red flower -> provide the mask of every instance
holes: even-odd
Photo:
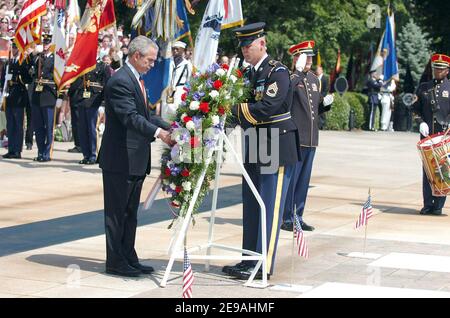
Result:
[[[188,116],[185,116],[183,120],[185,124],[192,120],[192,117]]]
[[[203,103],[200,103],[199,110],[204,113],[206,114],[207,113],[210,111],[209,107],[209,103],[205,102],[201,102]]]
[[[199,146],[200,143],[198,137],[194,137],[196,136],[190,138],[192,139],[190,141],[191,147],[195,148]]]
[[[184,86],[183,89],[185,92],[189,92],[190,91],[189,88],[188,88]]]
[[[187,93],[183,93],[181,97],[182,102],[183,101],[186,101],[187,97]]]
[[[218,80],[217,80],[213,83],[213,87],[217,90],[219,90],[223,85],[222,81]]]
[[[223,64],[221,65],[222,69],[227,70],[229,70],[229,65],[225,64]]]
[[[181,173],[182,176],[185,177],[189,177],[190,173],[188,169],[183,169]]]
[[[220,106],[219,105],[218,112],[220,115],[224,115],[225,114],[225,110],[224,107]]]
[[[242,78],[243,76],[242,70],[241,72],[238,68],[236,71],[236,74],[238,78]]]
[[[170,168],[166,167],[165,170],[165,174],[166,176],[170,176],[171,175],[171,171]]]
[[[175,192],[176,190],[177,193],[181,193],[183,190],[184,189],[180,186],[176,186]]]

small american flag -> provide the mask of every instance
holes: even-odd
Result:
[[[192,268],[187,252],[186,248],[185,247],[184,252],[183,281],[183,298],[192,298],[192,286],[194,279]]]
[[[362,226],[364,226],[368,224],[368,219],[373,216],[373,209],[371,203],[371,197],[369,194],[369,196],[362,209],[362,210],[361,214],[360,214],[355,226],[356,229]]]
[[[306,259],[308,258],[309,254],[308,248],[306,242],[299,218],[298,218],[297,214],[294,214],[294,220],[295,218],[294,227],[294,236],[296,240],[296,243],[298,247],[298,254]]]

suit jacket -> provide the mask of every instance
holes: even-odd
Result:
[[[106,171],[125,174],[133,176],[143,176],[150,173],[150,163],[151,147],[150,143],[155,140],[154,135],[158,127],[168,130],[171,126],[158,117],[150,115],[139,83],[136,79],[130,68],[126,64],[114,74],[107,83],[104,90],[106,106],[105,108],[106,116],[105,130],[102,141],[99,157],[100,168]]]

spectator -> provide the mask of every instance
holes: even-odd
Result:
[[[101,45],[100,47],[99,58],[103,60],[103,58],[105,55],[109,55],[109,52],[111,48],[111,39],[109,35],[104,35],[102,39]]]

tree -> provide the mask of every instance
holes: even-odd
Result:
[[[431,42],[428,38],[428,33],[422,31],[422,29],[415,23],[413,19],[410,19],[408,23],[403,27],[398,35],[397,43],[399,68],[400,77],[403,81],[405,78],[407,67],[409,65],[414,85],[417,87],[423,70],[429,59],[431,53],[429,49]]]

